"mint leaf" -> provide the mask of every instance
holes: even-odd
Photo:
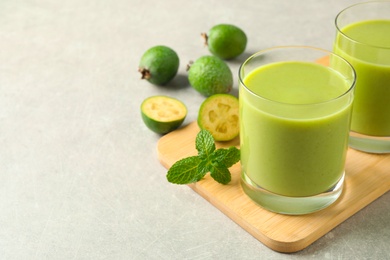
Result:
[[[203,160],[205,159],[210,160],[210,156],[214,151],[216,149],[214,140],[210,132],[206,130],[202,129],[197,135],[195,144],[198,152],[198,155],[202,161]]]
[[[236,163],[240,160],[240,150],[233,146],[226,149],[220,148],[213,153],[212,156],[213,161],[217,162],[219,165],[223,165],[228,168],[235,164]]]
[[[199,156],[191,156],[177,161],[168,171],[167,176],[166,176],[169,182],[177,184],[187,184],[196,182],[200,180],[209,172],[213,179],[222,184],[228,184],[231,180],[231,174],[228,168],[229,168],[240,160],[240,150],[233,146],[226,149],[224,148],[216,149],[214,139],[209,131],[205,130],[200,130],[196,137],[195,144]]]
[[[201,175],[203,174],[203,177],[206,173],[210,172],[211,166],[211,161],[207,160],[201,160],[201,161],[198,166],[198,174]]]
[[[227,167],[224,166],[224,165],[214,164],[210,170],[210,175],[213,179],[222,184],[228,184],[231,180],[231,174]]]
[[[199,165],[201,161],[199,157],[197,156],[191,156],[180,160],[173,164],[171,168],[169,169],[166,177],[169,182],[177,184],[187,184],[199,181],[205,174],[202,174],[204,175],[198,173],[198,165]]]

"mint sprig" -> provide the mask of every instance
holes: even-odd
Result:
[[[233,146],[226,149],[222,148],[216,149],[215,142],[210,132],[206,130],[201,130],[196,137],[195,145],[198,152],[198,156],[192,156],[181,159],[172,165],[167,174],[167,180],[172,183],[179,184],[188,184],[196,182],[200,180],[209,172],[211,177],[218,182],[222,184],[228,184],[231,180],[231,174],[228,168],[232,166],[240,160],[240,150]]]

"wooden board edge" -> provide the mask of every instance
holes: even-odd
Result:
[[[350,207],[349,212],[344,211],[336,218],[324,225],[322,229],[303,238],[299,238],[293,241],[283,241],[277,240],[263,234],[242,217],[240,215],[226,207],[224,203],[215,198],[205,189],[200,185],[196,183],[188,185],[188,186],[203,198],[219,210],[234,222],[270,249],[282,253],[295,253],[303,250],[325,235],[361,210],[369,205],[374,201],[389,191],[384,189],[377,189],[375,194],[371,195],[363,204],[355,204],[352,211]]]

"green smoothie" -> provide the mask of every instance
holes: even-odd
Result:
[[[298,62],[280,62],[268,64],[255,69],[248,73],[243,80],[247,89],[241,86],[240,91],[240,112],[241,128],[240,132],[241,158],[241,163],[244,174],[260,187],[277,194],[288,196],[310,196],[324,192],[336,184],[343,175],[347,148],[351,109],[351,97],[344,95],[352,85],[337,72],[321,65],[313,63]]]
[[[369,20],[355,23],[353,23],[341,29],[344,34],[338,33],[333,51],[349,61],[355,69],[357,75],[357,79],[351,129],[356,132],[363,134],[377,136],[390,136],[390,20]]]

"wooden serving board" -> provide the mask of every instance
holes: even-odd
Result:
[[[351,216],[385,193],[390,190],[390,154],[384,155],[378,155],[363,153],[349,148],[347,156],[345,184],[343,192],[339,199],[329,207],[314,213],[296,216],[278,214],[265,210],[252,201],[242,190],[240,182],[240,162],[230,168],[232,175],[232,181],[227,185],[220,184],[215,181],[207,174],[204,179],[188,186],[190,187],[260,241],[273,250],[286,253],[296,252],[305,248]],[[157,147],[159,159],[163,166],[168,169],[178,160],[188,156],[197,154],[195,147],[195,139],[199,129],[195,121],[185,127],[172,132],[162,137],[158,142]],[[216,143],[217,148],[233,146],[239,147],[239,138],[225,143]]]

